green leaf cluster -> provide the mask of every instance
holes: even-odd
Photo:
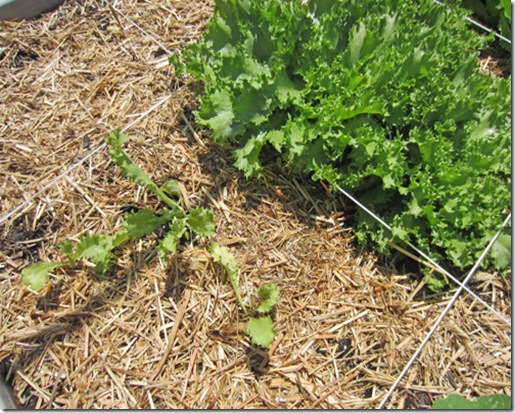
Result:
[[[356,237],[361,241],[374,241],[384,250],[391,239],[410,241],[426,251],[432,251],[432,258],[451,262],[457,268],[465,269],[474,263],[502,222],[501,213],[511,205],[510,181],[511,167],[511,82],[506,79],[494,79],[478,72],[477,54],[489,39],[467,29],[462,8],[438,5],[433,1],[379,0],[216,0],[214,14],[203,37],[183,51],[181,59],[177,54],[169,58],[178,73],[191,73],[203,86],[196,122],[212,130],[213,139],[223,144],[237,144],[234,164],[249,176],[259,175],[263,169],[259,156],[265,146],[273,147],[291,169],[309,174],[313,178],[344,188],[393,226],[392,233],[359,209]],[[508,228],[503,239],[504,244],[483,262],[503,270],[511,260]]]
[[[213,260],[221,264],[225,269],[238,301],[245,314],[256,314],[250,316],[245,333],[251,338],[252,343],[264,348],[268,348],[273,341],[275,335],[274,324],[272,318],[269,314],[277,303],[279,295],[279,289],[275,284],[271,283],[259,287],[257,291],[259,302],[255,308],[249,308],[244,304],[239,286],[239,268],[237,260],[227,247],[221,246],[217,243],[212,243],[210,250]]]
[[[169,197],[180,194],[177,183],[173,181],[167,181],[161,188],[126,154],[121,146],[129,138],[121,133],[120,129],[116,129],[105,141],[110,147],[112,161],[120,167],[122,175],[154,192],[162,202],[168,206],[162,209],[161,214],[145,208],[124,217],[124,228],[113,235],[89,233],[82,235],[76,244],[67,239],[59,244],[61,253],[67,258],[68,262],[42,262],[25,267],[22,271],[22,282],[35,291],[39,291],[48,283],[49,273],[59,267],[68,266],[75,267],[76,261],[84,258],[90,260],[95,266],[95,271],[102,275],[108,271],[115,258],[114,250],[129,240],[139,240],[154,233],[164,225],[167,233],[159,240],[157,248],[158,255],[163,261],[167,261],[169,253],[175,252],[179,242],[188,230],[200,236],[211,237],[215,234],[214,214],[208,209],[201,207],[193,208],[188,214],[175,202]]]

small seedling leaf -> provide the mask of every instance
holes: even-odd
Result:
[[[119,230],[113,237],[113,242],[112,240],[113,248],[117,248],[118,247],[127,241],[129,238],[128,232],[124,230]]]
[[[75,264],[76,259],[76,255],[73,250],[74,248],[73,243],[68,239],[67,239],[59,243],[59,247],[62,253],[69,261],[72,268]]]
[[[76,253],[77,259],[82,258],[89,258],[94,260],[104,256],[111,251],[112,247],[112,237],[108,235],[100,234],[89,233],[82,236],[79,241],[77,245]]]
[[[63,266],[68,265],[68,263],[58,262],[41,262],[25,267],[22,271],[22,282],[33,290],[38,291],[45,287],[48,282],[49,278],[48,274],[56,268]]]
[[[117,128],[106,139],[106,144],[111,147],[110,152],[111,158],[114,163],[120,167],[122,175],[150,190],[154,192],[159,198],[163,202],[172,209],[181,209],[178,205],[167,196],[163,190],[156,185],[153,181],[124,151],[121,147],[122,143],[126,142],[128,138],[125,134],[121,133],[121,129]]]
[[[168,260],[168,253],[176,251],[177,245],[186,230],[185,218],[175,218],[171,224],[169,230],[166,234],[163,239],[160,240],[157,248],[159,257],[162,261],[167,262]]]
[[[137,212],[130,214],[125,217],[124,225],[127,230],[129,237],[135,239],[140,239],[153,233],[162,225],[166,224],[172,217],[169,211],[165,209],[160,217],[154,213],[154,212],[148,209],[142,209]]]
[[[270,312],[277,303],[279,295],[279,289],[275,284],[271,283],[260,287],[257,291],[258,296],[260,300],[260,305],[255,309],[260,313],[266,313]]]
[[[272,320],[270,316],[263,317],[255,318],[250,318],[250,319],[247,325],[246,334],[250,337],[253,344],[260,346],[264,348],[268,348],[272,342],[275,336],[274,325]]]
[[[108,270],[112,257],[112,251],[114,247],[113,241],[115,237],[102,234],[90,234],[82,235],[76,249],[76,259],[85,258],[91,259],[95,265],[95,270],[97,273],[104,274]]]
[[[432,409],[443,410],[511,410],[512,402],[511,397],[507,395],[486,395],[478,397],[475,401],[471,401],[460,395],[450,395],[445,398],[437,400],[432,404]]]
[[[156,186],[149,176],[136,164],[132,160],[121,148],[121,144],[128,140],[128,136],[122,133],[120,129],[116,129],[106,138],[106,143],[111,147],[110,152],[113,162],[120,167],[122,175],[143,186],[149,189],[155,189]]]
[[[181,191],[178,182],[175,180],[168,180],[162,185],[161,190],[167,195],[171,197],[178,198],[180,198],[181,194]]]
[[[189,215],[187,217],[186,222],[188,226],[192,231],[201,236],[205,236],[209,237],[214,235],[215,231],[215,227],[214,216],[213,212],[205,208],[199,207],[191,210]]]
[[[239,272],[238,263],[236,259],[230,251],[225,246],[221,246],[217,243],[212,243],[210,250],[214,261],[219,263],[223,265],[226,271],[238,301],[244,312],[247,313],[247,309],[243,303],[239,286]]]

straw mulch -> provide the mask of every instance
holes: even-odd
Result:
[[[166,63],[168,53],[199,37],[213,6],[192,0],[179,2],[143,0],[115,2],[116,16],[102,1],[67,1],[58,9],[30,22],[0,22],[0,151],[0,216],[2,220],[0,247],[0,358],[20,407],[35,408],[372,408],[378,405],[450,299],[451,293],[429,294],[415,265],[404,266],[357,246],[352,237],[349,203],[301,177],[287,175],[279,163],[272,163],[264,180],[246,180],[232,165],[229,152],[218,147],[193,125],[194,91],[184,87],[174,97],[141,118],[127,132],[131,138],[126,150],[158,184],[173,177],[182,183],[182,207],[207,206],[216,214],[216,241],[228,247],[239,261],[243,300],[253,300],[257,286],[273,281],[280,287],[280,299],[274,314],[277,336],[267,352],[252,347],[242,331],[246,321],[221,267],[213,263],[206,251],[209,241],[201,239],[183,243],[167,265],[158,262],[154,236],[120,250],[116,267],[102,280],[85,263],[72,270],[56,270],[51,277],[51,287],[39,293],[30,292],[20,281],[21,268],[30,263],[60,258],[57,243],[88,231],[113,233],[122,226],[123,212],[133,207],[159,208],[157,198],[120,176],[104,147],[88,157],[114,128],[130,125],[155,104],[183,85]],[[423,408],[449,393],[459,393],[471,398],[484,394],[511,393],[511,328],[466,293],[462,295],[385,406],[391,408]],[[511,319],[511,281],[498,274],[479,273],[470,287],[507,318]],[[60,179],[54,178],[81,160],[85,160]],[[7,214],[28,199],[28,203],[11,216]]]

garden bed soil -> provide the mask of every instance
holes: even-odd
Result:
[[[452,292],[432,294],[423,283],[419,264],[406,265],[403,256],[384,257],[357,245],[352,235],[351,203],[302,177],[287,175],[278,162],[270,163],[264,179],[246,179],[233,167],[229,151],[212,143],[205,132],[194,127],[195,91],[175,76],[167,63],[169,51],[178,50],[201,35],[213,5],[200,1],[118,1],[114,10],[99,0],[66,1],[59,9],[27,22],[0,22],[0,231],[0,359],[19,406],[26,408],[83,409],[136,408],[376,408],[450,300]],[[206,240],[183,243],[166,266],[157,259],[155,237],[129,245],[119,253],[116,267],[102,280],[85,263],[72,270],[55,270],[49,288],[35,294],[20,282],[20,271],[27,264],[59,258],[58,242],[89,231],[113,233],[122,226],[123,211],[136,207],[158,208],[158,199],[121,176],[102,144],[113,128],[130,124],[127,152],[157,183],[176,178],[183,186],[182,207],[206,206],[216,214],[216,241],[227,246],[239,261],[243,300],[250,300],[259,285],[274,281],[281,291],[274,317],[277,335],[266,354],[252,347],[243,332],[245,317],[221,268],[208,257]],[[487,394],[511,394],[511,328],[467,293],[462,294],[387,403],[386,408],[427,408],[436,399],[455,392],[471,398]],[[469,288],[511,320],[511,274],[478,272]],[[153,111],[148,110],[175,91],[179,91]],[[503,66],[483,58],[482,66]]]

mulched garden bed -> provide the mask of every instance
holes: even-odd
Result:
[[[19,405],[25,408],[85,409],[102,408],[376,408],[444,308],[452,293],[431,294],[421,279],[418,264],[399,264],[400,258],[382,257],[357,245],[352,235],[351,203],[298,176],[287,176],[279,163],[270,165],[264,180],[247,180],[233,167],[229,151],[216,146],[194,124],[195,91],[178,82],[167,62],[168,54],[199,37],[212,10],[211,3],[190,0],[181,2],[119,1],[112,10],[99,0],[66,1],[59,9],[27,22],[0,22],[0,233],[0,358]],[[22,267],[39,260],[47,261],[59,255],[57,243],[88,231],[113,233],[121,226],[124,209],[144,206],[157,209],[158,200],[120,175],[102,144],[113,128],[129,126],[128,154],[159,184],[173,177],[182,183],[182,207],[206,206],[216,214],[216,241],[227,246],[239,261],[243,299],[247,301],[259,285],[274,281],[281,291],[274,317],[277,335],[267,353],[252,347],[242,330],[243,315],[223,270],[207,255],[205,242],[183,243],[166,266],[158,261],[153,238],[129,245],[120,253],[116,268],[102,280],[85,264],[71,271],[55,270],[49,289],[34,294],[19,281]],[[390,408],[427,408],[436,399],[455,392],[471,398],[487,394],[511,394],[511,328],[466,293],[462,294],[386,405]],[[511,275],[479,272],[469,288],[511,320]],[[482,66],[502,76],[503,62],[487,55]],[[179,89],[175,96],[151,111],[152,107]]]

